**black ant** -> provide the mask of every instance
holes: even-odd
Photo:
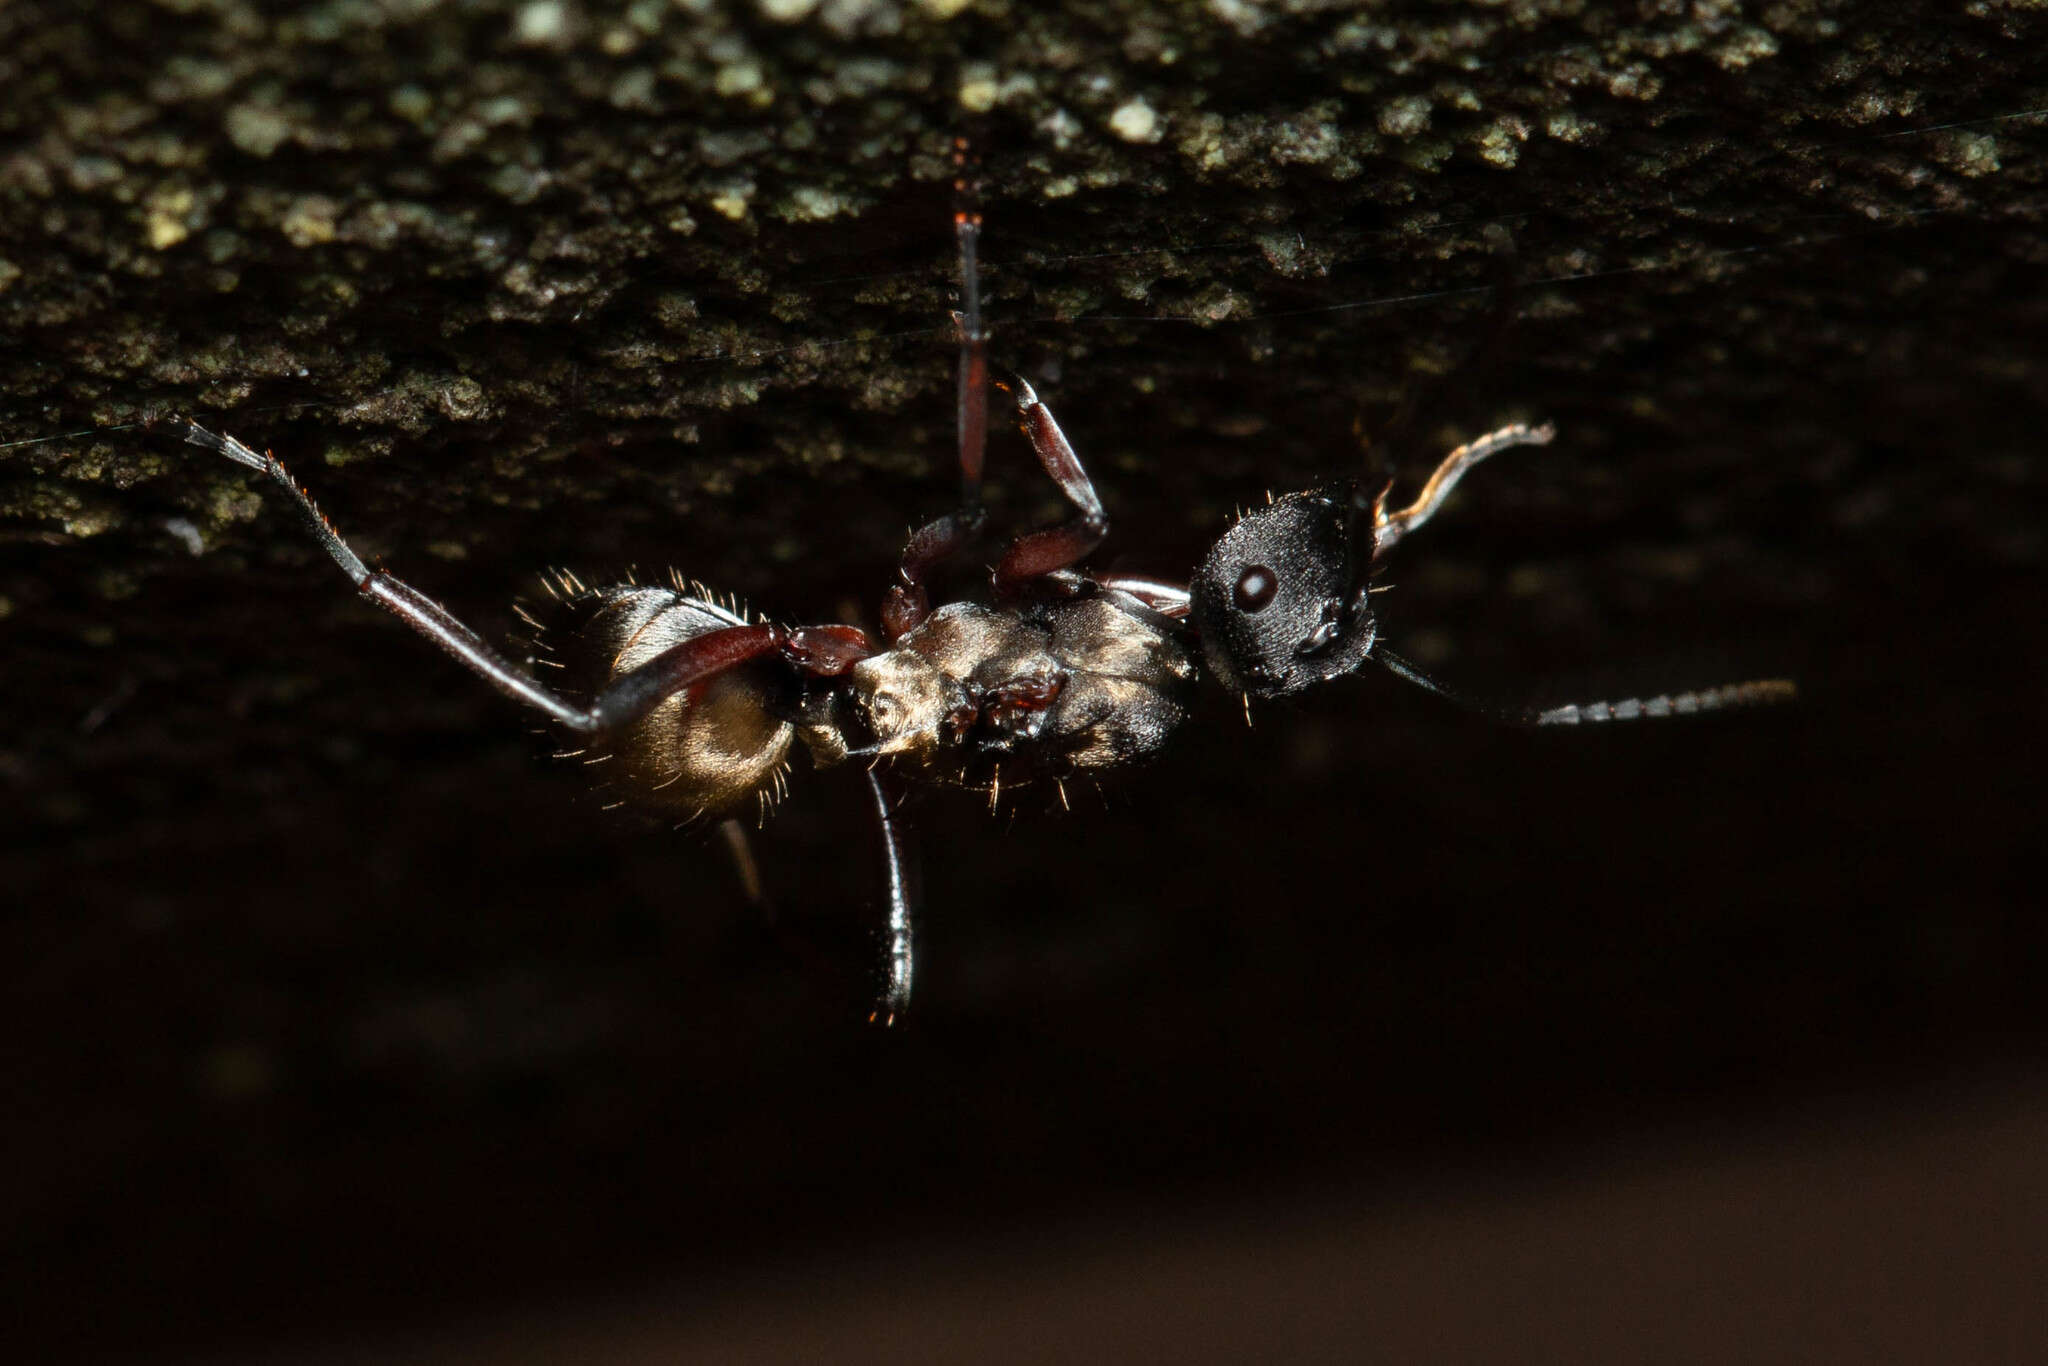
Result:
[[[547,686],[507,660],[439,605],[388,573],[366,567],[275,457],[183,420],[169,421],[187,440],[268,475],[286,488],[315,536],[362,592],[507,696],[540,712],[608,757],[616,784],[648,807],[688,819],[722,816],[781,793],[789,752],[799,741],[820,769],[862,759],[889,866],[889,914],[875,1020],[892,1023],[907,1007],[913,982],[915,916],[908,831],[899,811],[905,782],[949,785],[997,797],[1003,787],[1103,773],[1157,751],[1187,716],[1201,667],[1246,699],[1284,697],[1355,672],[1369,658],[1422,687],[1463,702],[1379,643],[1370,584],[1391,548],[1433,516],[1463,474],[1500,449],[1550,442],[1551,426],[1510,425],[1451,451],[1409,506],[1389,511],[1386,493],[1349,478],[1277,498],[1241,517],[1221,536],[1187,585],[1077,568],[1106,538],[1109,523],[1094,486],[1044,401],[1022,379],[990,382],[976,262],[981,214],[964,206],[954,212],[961,278],[957,411],[960,506],[911,534],[879,613],[883,646],[855,625],[784,626],[750,616],[696,584],[587,586],[565,574],[556,586],[582,620],[548,645],[589,683],[587,706]],[[983,528],[983,463],[990,387],[1007,392],[1033,453],[1076,511],[1066,523],[1014,538],[993,569],[991,599],[931,606],[926,580]],[[1683,714],[1789,698],[1792,684],[1768,679],[1654,697],[1526,711],[1478,708],[1517,724],[1555,725]]]

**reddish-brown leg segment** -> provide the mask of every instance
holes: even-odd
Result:
[[[864,633],[849,625],[789,629],[767,623],[712,631],[679,643],[607,685],[588,712],[589,728],[602,733],[636,721],[664,701],[751,660],[774,654],[801,672],[818,677],[837,677],[874,652]]]
[[[964,140],[955,140],[955,223],[961,274],[961,307],[955,319],[960,341],[957,375],[956,429],[958,462],[961,475],[961,498],[958,510],[924,525],[911,535],[899,562],[898,579],[886,595],[880,614],[885,637],[890,643],[922,623],[932,610],[924,581],[935,568],[960,551],[981,528],[985,519],[982,497],[987,421],[987,335],[983,325],[979,295],[977,248],[982,219],[967,172],[967,152]]]
[[[980,714],[983,720],[998,731],[1015,731],[1025,727],[1030,716],[1048,711],[1064,689],[1067,679],[1062,673],[1012,678],[989,690],[980,700]]]
[[[1101,544],[1108,531],[1108,518],[1095,489],[1053,416],[1028,383],[1019,378],[1015,382],[1020,422],[1041,464],[1069,501],[1079,509],[1079,515],[1058,527],[1022,536],[1013,542],[998,565],[995,577],[998,596],[1013,596],[1032,581],[1074,565]]]

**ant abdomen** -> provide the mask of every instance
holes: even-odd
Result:
[[[789,752],[796,736],[790,682],[769,663],[740,665],[658,704],[640,718],[599,738],[588,750],[576,752],[616,794],[678,821],[739,813],[754,805],[763,815],[783,790]],[[692,583],[683,589],[619,584],[590,590],[566,574],[558,582],[564,619],[559,627],[543,628],[541,644],[564,671],[567,688],[588,698],[677,645],[712,632],[752,624],[744,611]]]

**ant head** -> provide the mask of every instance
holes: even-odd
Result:
[[[1243,516],[1213,546],[1192,582],[1191,618],[1212,672],[1223,686],[1260,698],[1284,697],[1357,670],[1374,648],[1375,628],[1367,599],[1364,569],[1373,555],[1371,513],[1356,506],[1354,491],[1340,487],[1288,494]]]

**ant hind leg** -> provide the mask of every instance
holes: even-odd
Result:
[[[716,630],[686,640],[609,683],[589,707],[581,707],[545,687],[508,661],[442,606],[386,571],[369,569],[272,453],[258,454],[237,439],[212,432],[184,420],[174,423],[186,440],[267,475],[286,489],[317,539],[362,595],[377,603],[507,697],[543,712],[566,729],[580,733],[605,732],[634,722],[667,699],[753,659],[775,654],[801,673],[816,677],[838,676],[874,651],[863,632],[848,626],[823,626],[793,629],[763,624]]]

